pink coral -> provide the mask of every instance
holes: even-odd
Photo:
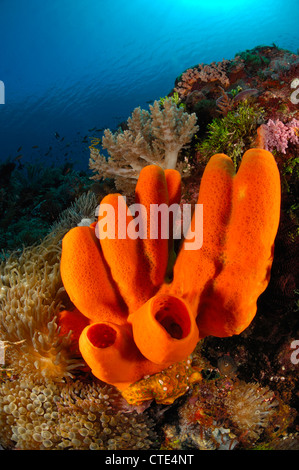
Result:
[[[297,119],[293,118],[289,123],[285,124],[278,119],[274,121],[270,119],[263,127],[265,142],[265,149],[271,151],[275,148],[280,152],[285,153],[289,143],[295,144],[299,144],[299,136],[298,132],[299,126],[299,122]]]

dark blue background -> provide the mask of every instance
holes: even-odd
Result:
[[[0,106],[0,162],[18,157],[24,161],[41,161],[48,165],[70,159],[82,167],[88,167],[90,137],[102,135],[99,129],[116,127],[121,121],[126,120],[136,106],[147,107],[149,102],[166,95],[173,87],[175,78],[187,68],[203,62],[207,63],[233,58],[236,53],[259,45],[276,43],[280,47],[296,52],[299,45],[299,5],[298,0],[269,0],[257,1],[229,0],[225,1],[215,0],[53,0],[0,0],[0,79],[5,83],[5,104]]]

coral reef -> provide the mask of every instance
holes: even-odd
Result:
[[[261,126],[260,132],[260,136],[263,140],[263,145],[266,150],[272,151],[275,149],[279,152],[286,154],[286,150],[289,144],[299,145],[299,121],[294,118],[291,121],[285,124],[278,119],[274,121],[271,119],[268,120],[267,124]]]
[[[70,213],[65,213],[53,230],[40,245],[24,249],[21,253],[15,251],[1,263],[0,333],[1,347],[5,348],[5,364],[1,366],[0,389],[0,443],[6,448],[41,450],[47,449],[146,449],[153,446],[156,438],[152,422],[145,413],[137,414],[134,408],[130,407],[116,390],[89,380],[85,370],[86,366],[78,350],[74,345],[74,337],[69,331],[64,333],[58,325],[58,319],[64,306],[69,302],[61,283],[60,272],[61,239],[65,232],[68,221],[78,220],[77,204],[71,206]],[[78,203],[80,208],[88,199]]]
[[[207,335],[186,359],[138,381],[121,393],[93,376],[77,348],[82,328],[81,317],[73,331],[68,331],[77,311],[62,284],[59,269],[62,239],[69,230],[78,225],[85,230],[95,221],[94,211],[99,202],[114,189],[114,178],[122,168],[131,171],[131,166],[122,160],[103,183],[90,182],[88,173],[74,171],[71,164],[55,168],[29,167],[19,159],[7,161],[0,166],[0,244],[5,253],[1,254],[0,317],[0,344],[4,349],[5,363],[0,365],[0,449],[101,449],[119,450],[159,449],[166,450],[224,449],[299,450],[298,391],[298,354],[294,348],[299,334],[297,281],[299,277],[298,248],[298,172],[299,152],[297,128],[299,117],[297,91],[299,72],[299,56],[273,45],[259,47],[240,53],[232,60],[198,66],[179,77],[168,97],[159,100],[159,112],[170,99],[181,112],[190,116],[195,113],[200,127],[178,155],[177,167],[182,173],[181,203],[196,204],[201,179],[208,160],[215,153],[226,153],[233,157],[235,167],[239,167],[244,148],[271,148],[280,173],[282,194],[280,223],[275,241],[274,256],[268,288],[258,297],[256,315],[249,326],[240,334],[222,338]],[[287,140],[278,139],[268,147],[262,130],[270,121],[287,133]],[[171,260],[167,267],[167,282],[171,281],[173,262],[181,247],[178,241],[173,240]],[[118,183],[133,201],[132,184],[119,177]],[[112,143],[127,130],[132,115],[122,131],[108,137]],[[164,161],[165,147],[155,147],[155,153]],[[136,111],[136,120],[146,118],[146,111]],[[227,130],[228,123],[234,123],[231,136]],[[155,140],[152,135],[146,142],[151,146]],[[292,121],[295,125],[291,135],[289,125]],[[186,267],[187,271],[193,263],[193,258]],[[112,153],[108,163],[114,162]],[[141,167],[150,163],[143,160]]]
[[[27,246],[40,243],[52,229],[52,225],[56,224],[59,217],[64,210],[68,210],[70,205],[87,192],[94,192],[94,184],[86,173],[73,170],[70,164],[56,167],[47,167],[43,165],[34,165],[17,161],[9,161],[0,165],[0,172],[2,179],[0,193],[0,241],[2,250],[9,252]]]
[[[214,155],[209,161],[201,181],[198,203],[203,205],[206,211],[205,228],[205,240],[202,246],[190,249],[191,237],[187,235],[174,266],[172,284],[164,283],[168,262],[169,241],[161,236],[161,222],[156,237],[130,237],[127,232],[129,225],[140,224],[140,220],[133,218],[118,194],[106,196],[101,203],[106,211],[113,209],[110,222],[117,225],[108,234],[104,231],[101,217],[96,225],[73,228],[63,239],[61,273],[64,285],[75,307],[91,322],[82,331],[79,340],[81,354],[97,378],[124,390],[147,375],[152,375],[175,363],[185,360],[193,351],[199,339],[210,335],[222,337],[241,333],[255,317],[257,300],[268,284],[273,256],[273,246],[280,215],[280,179],[276,163],[269,151],[252,149],[245,153],[237,175],[231,159],[223,154]],[[180,180],[176,171],[163,170],[154,164],[142,169],[136,188],[136,198],[145,208],[145,231],[150,234],[150,205],[168,204],[172,193],[180,196],[179,186]],[[166,387],[165,403],[170,403],[178,397],[175,385]],[[198,229],[194,213],[189,230],[194,235]],[[120,203],[125,207],[125,220],[120,219]],[[73,324],[77,331],[78,315],[75,311]],[[158,380],[153,380],[154,395]],[[143,386],[136,385],[138,391]]]
[[[260,107],[256,105],[250,105],[246,102],[240,101],[233,110],[228,111],[223,118],[214,118],[212,122],[207,125],[207,133],[206,137],[201,143],[197,143],[196,148],[199,153],[202,160],[207,161],[214,153],[225,153],[231,156],[237,168],[241,160],[244,149],[248,148],[256,134],[257,127],[263,122],[264,110]]]
[[[225,87],[228,87],[230,82],[228,77],[226,71],[227,66],[230,65],[230,61],[226,60],[221,61],[223,62],[215,62],[209,65],[207,64],[200,64],[197,66],[186,71],[179,77],[175,90],[181,98],[185,96],[192,90],[197,89],[193,86],[202,82],[207,83],[216,82],[221,84]]]
[[[150,112],[137,107],[127,122],[127,129],[117,131],[114,135],[108,128],[104,132],[102,143],[103,148],[108,150],[110,156],[107,160],[96,147],[90,147],[90,168],[95,172],[94,179],[109,178],[115,178],[116,189],[126,190],[134,188],[141,169],[146,165],[157,164],[164,169],[173,169],[181,167],[178,163],[178,156],[180,151],[191,139],[198,129],[196,122],[196,115],[187,113],[171,99],[166,98],[162,102],[156,101],[150,107]],[[131,180],[132,184],[128,186]]]
[[[263,387],[257,383],[247,383],[236,378],[231,379],[221,376],[214,380],[204,380],[199,384],[195,385],[184,404],[179,408],[179,419],[175,425],[171,423],[164,426],[164,438],[163,449],[182,449],[195,448],[201,450],[226,450],[255,448],[257,442],[263,440],[264,446],[268,445],[269,448],[282,445],[283,441],[282,437],[285,430],[293,421],[294,417],[293,411],[282,403],[279,397],[267,387]]]

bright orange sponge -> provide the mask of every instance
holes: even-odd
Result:
[[[74,327],[82,355],[96,377],[125,391],[129,390],[130,399],[141,400],[140,395],[144,376],[156,374],[174,363],[182,363],[193,351],[199,339],[209,335],[222,337],[241,333],[250,323],[256,312],[258,298],[269,282],[274,243],[280,216],[280,176],[272,153],[262,149],[251,149],[245,153],[237,175],[231,158],[223,154],[216,154],[210,160],[204,172],[199,191],[198,204],[203,204],[203,243],[201,248],[187,250],[187,244],[193,241],[187,237],[181,248],[174,266],[172,283],[167,284],[165,280],[173,261],[173,244],[171,226],[168,240],[162,236],[162,219],[156,219],[156,238],[151,238],[151,205],[169,205],[179,203],[181,194],[181,177],[175,170],[163,170],[153,164],[142,169],[136,189],[136,203],[144,205],[144,211],[137,215],[131,212],[120,194],[107,195],[102,201],[103,207],[113,208],[110,217],[116,216],[115,237],[106,237],[102,213],[97,227],[76,227],[65,235],[62,246],[61,275],[65,288],[75,306]],[[64,312],[59,321],[63,331],[70,328],[72,312]],[[147,238],[122,236],[130,228],[131,234],[143,225]],[[168,390],[176,390],[173,396],[164,397],[165,403],[171,403],[178,395],[176,384]],[[126,217],[121,227],[118,218],[121,206],[125,209]],[[194,234],[196,221],[193,215],[189,231]],[[79,318],[77,310],[90,320],[87,324]]]
[[[118,325],[107,322],[101,323],[94,323],[84,328],[79,340],[79,347],[83,357],[91,369],[93,374],[101,380],[115,386],[120,390],[126,389],[129,385],[138,381],[145,375],[151,375],[161,371],[161,367],[146,359],[140,352],[134,342],[130,328],[125,325]]]
[[[273,256],[274,242],[280,218],[280,178],[278,168],[273,156],[270,152],[260,149],[250,149],[244,155],[236,176],[231,158],[221,154],[214,155],[208,163],[201,181],[198,202],[203,204],[203,246],[199,251],[185,250],[186,240],[175,263],[173,284],[166,289],[172,294],[181,296],[191,307],[196,317],[200,338],[210,335],[222,337],[241,333],[251,322],[256,312],[256,303],[259,296],[265,289],[269,281]]]
[[[134,339],[137,346],[143,355],[156,364],[161,364],[165,367],[185,359],[193,352],[198,341],[198,331],[194,317],[183,301],[176,297],[169,295],[158,294],[145,303],[138,311],[129,316],[128,321],[132,323],[133,333]]]
[[[95,231],[93,227],[80,226],[72,229],[64,236],[62,243],[62,252],[60,269],[64,286],[71,300],[79,311],[88,318],[93,321],[114,321],[118,323],[126,323],[127,309],[118,291],[117,286],[113,285],[110,269],[105,261],[100,243],[95,235]]]

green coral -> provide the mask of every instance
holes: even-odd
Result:
[[[299,177],[299,157],[291,155],[283,165],[282,174],[282,182],[286,192],[290,197],[289,201],[293,202],[286,207],[285,206],[286,211],[290,214],[291,218],[295,221],[297,226],[296,231],[297,236],[299,232],[298,218],[299,208],[299,204],[296,196],[298,189],[297,189]]]
[[[294,157],[296,158],[290,157],[285,164],[284,169],[284,174],[286,174],[295,175],[296,179],[299,177],[299,157]]]
[[[245,149],[249,148],[253,137],[258,126],[263,120],[264,110],[257,105],[251,105],[246,101],[239,104],[237,108],[231,111],[223,118],[215,118],[207,127],[207,138],[197,145],[197,149],[200,153],[203,160],[209,159],[214,153],[224,153],[230,156],[233,160],[235,165],[237,166]]]
[[[255,66],[267,65],[270,63],[270,59],[258,53],[260,47],[256,47],[258,48],[251,50],[247,50],[238,54],[235,55],[238,56],[246,63]]]
[[[230,91],[230,95],[231,93],[232,97],[235,97],[238,93],[242,91],[242,87],[238,85],[237,87],[231,90]]]
[[[177,107],[181,107],[185,109],[185,103],[182,103],[180,98],[178,92],[174,92],[172,96],[170,98],[173,103],[177,105]],[[165,97],[160,98],[159,102],[161,107],[165,106],[164,105],[165,100],[169,99],[169,97],[167,96]]]

